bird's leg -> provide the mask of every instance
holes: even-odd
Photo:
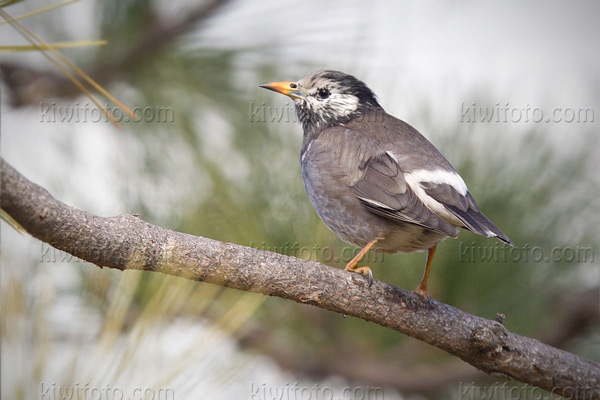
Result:
[[[365,255],[375,244],[380,238],[378,237],[367,244],[350,262],[346,265],[345,270],[351,272],[358,273],[366,276],[369,278],[369,282],[368,286],[371,287],[373,280],[373,274],[370,267],[366,266],[361,267],[357,267],[357,265],[362,259]]]
[[[423,278],[419,285],[415,291],[417,293],[424,297],[427,300],[431,299],[427,291],[428,285],[428,280],[431,266],[436,249],[438,245],[436,245],[431,248],[428,251],[427,263],[425,273]]]

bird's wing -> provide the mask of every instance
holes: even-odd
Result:
[[[353,191],[362,204],[371,211],[386,218],[415,224],[453,237],[457,235],[455,226],[439,216],[427,207],[407,182],[397,162],[385,151],[362,162],[358,167],[362,172],[362,177],[352,184]]]
[[[438,149],[410,125],[386,113],[379,123],[371,123],[367,129],[370,137],[377,136],[382,143],[389,144],[388,153],[397,164],[404,175],[405,181],[421,201],[432,211],[444,220],[455,226],[462,227],[484,236],[490,237],[495,236],[506,243],[512,245],[510,239],[485,216],[481,212],[474,199],[468,191],[464,181]]]
[[[453,237],[457,236],[456,227],[464,228],[487,237],[496,236],[505,243],[512,244],[509,238],[486,217],[482,214],[463,180],[441,153],[425,138],[408,124],[386,114],[381,121],[374,119],[368,124],[350,123],[343,127],[334,127],[324,130],[316,141],[326,144],[325,148],[338,159],[348,177],[348,183],[363,205],[373,212],[390,219],[412,223]]]
[[[353,190],[363,205],[373,212],[388,218],[416,224],[450,236],[456,236],[456,227],[462,227],[486,237],[496,237],[510,245],[514,243],[483,214],[458,173],[452,169],[419,170],[403,173],[392,152],[385,152],[371,158],[359,165],[364,174],[353,186]]]
[[[442,206],[453,216],[460,221],[465,228],[483,236],[490,237],[497,237],[502,241],[512,246],[512,241],[483,214],[480,210],[475,200],[467,190],[465,185],[462,193],[462,186],[456,187],[449,183],[438,181],[422,181],[417,183],[422,189],[425,194]]]

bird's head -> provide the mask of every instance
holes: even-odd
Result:
[[[261,87],[287,95],[294,100],[297,113],[305,132],[319,132],[328,127],[344,124],[369,112],[382,109],[374,93],[363,82],[351,75],[336,71],[328,70],[321,70],[312,73],[295,82],[274,82],[259,85]]]

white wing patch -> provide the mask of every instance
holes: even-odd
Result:
[[[398,163],[398,159],[396,155],[392,152],[390,151],[386,151],[387,154],[397,163]]]
[[[462,195],[465,196],[467,192],[467,187],[465,183],[457,172],[439,169],[433,170],[429,170],[419,169],[404,175],[408,183],[409,180],[416,183],[425,182],[429,182],[437,184],[447,184],[451,186]]]
[[[456,172],[441,169],[431,170],[427,170],[421,169],[405,174],[404,177],[407,183],[423,203],[430,209],[446,220],[458,226],[463,226],[463,223],[455,216],[442,204],[428,195],[421,186],[421,182],[429,182],[437,184],[447,184],[451,186],[463,196],[467,194],[467,187],[462,178]]]

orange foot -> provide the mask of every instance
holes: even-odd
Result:
[[[422,296],[426,301],[431,302],[431,297],[427,290],[428,286],[428,279],[433,258],[436,250],[436,246],[434,246],[428,250],[428,255],[425,273],[423,278],[416,290],[414,292]]]
[[[371,288],[373,281],[373,274],[370,267],[366,266],[361,267],[357,267],[357,265],[362,259],[365,255],[373,246],[380,238],[377,238],[367,244],[354,258],[346,265],[345,270],[351,272],[358,273],[368,277],[369,281],[368,282],[368,287]]]
[[[372,285],[374,279],[373,278],[373,274],[371,268],[367,266],[360,267],[356,267],[352,268],[349,264],[345,268],[345,270],[351,272],[358,273],[367,277],[368,277],[368,287],[370,288]]]

